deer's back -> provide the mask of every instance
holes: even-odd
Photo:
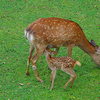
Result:
[[[34,36],[34,40],[40,43],[44,43],[44,42],[53,46],[53,47],[57,47],[66,46],[71,43],[73,43],[77,45],[79,45],[79,44],[84,36],[84,34],[82,30],[78,24],[72,21],[58,18],[41,18],[35,21],[26,28],[26,32],[33,35]]]

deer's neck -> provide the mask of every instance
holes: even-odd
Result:
[[[95,47],[90,44],[86,38],[84,38],[82,44],[78,46],[91,57],[95,54]]]

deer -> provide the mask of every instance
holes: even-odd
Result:
[[[71,86],[70,85],[71,89],[76,78],[76,75],[74,71],[73,72],[73,68],[77,65],[76,64],[80,66],[81,66],[81,63],[78,61],[76,61],[70,57],[51,57],[51,54],[54,52],[52,51],[48,48],[47,47],[44,51],[44,54],[46,58],[47,64],[48,62],[49,67],[52,71],[51,81],[52,83],[50,90],[54,89],[53,88],[54,81],[57,68],[58,69],[60,69],[70,75],[71,77],[67,83],[65,85],[64,89],[66,89],[66,88],[71,81],[72,81]]]
[[[35,71],[36,79],[41,82],[43,82],[43,81],[39,76],[36,64],[37,62],[37,61],[42,54],[44,50],[48,47],[49,48],[55,48],[55,53],[54,55],[55,57],[58,52],[60,47],[64,47],[63,46],[67,48],[67,53],[69,58],[70,56],[71,58],[72,52],[73,47],[77,46],[89,55],[96,64],[100,67],[100,51],[99,46],[96,45],[94,41],[95,40],[91,40],[91,42],[88,41],[84,33],[83,32],[81,27],[75,22],[70,20],[58,18],[54,18],[50,17],[52,18],[40,18],[35,21],[26,27],[25,32],[24,31],[26,39],[29,41],[30,47],[30,51],[27,63],[27,68],[26,75],[29,75],[29,68],[30,62],[31,60],[33,70]],[[33,56],[32,55],[32,54],[35,48],[35,52]]]

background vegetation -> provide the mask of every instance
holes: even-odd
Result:
[[[66,90],[64,90],[64,86],[70,77],[70,76],[63,72],[59,70],[57,71],[54,85],[54,89],[51,91],[49,90],[51,85],[50,80],[50,75],[51,71],[47,68],[48,65],[45,59],[44,55],[42,55],[39,59],[37,64],[40,77],[44,80],[44,84],[39,82],[36,80],[34,72],[30,66],[30,76],[26,76],[25,74],[27,67],[27,61],[29,53],[29,44],[24,37],[24,30],[28,25],[34,21],[39,18],[53,17],[57,17],[72,20],[78,23],[82,28],[88,40],[94,39],[96,43],[96,44],[100,46],[100,0],[0,0],[0,100],[66,100],[100,100],[100,70],[98,66],[94,64],[94,63],[90,57],[84,52],[77,47],[74,48],[72,58],[81,62],[82,63],[82,67],[77,66],[74,69],[77,75],[76,81],[75,82],[72,89],[68,86]],[[62,47],[59,52],[57,56],[59,57],[62,56],[67,56],[66,49],[67,48]]]

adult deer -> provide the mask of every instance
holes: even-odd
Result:
[[[99,67],[100,65],[100,50],[98,46],[96,46],[94,41],[92,39],[90,44],[84,34],[80,26],[76,23],[72,21],[64,19],[58,18],[42,18],[38,19],[29,25],[25,30],[25,35],[28,40],[29,40],[30,46],[30,53],[28,59],[27,65],[27,69],[26,73],[28,76],[29,72],[29,68],[30,60],[32,63],[32,68],[34,69],[36,77],[38,81],[43,82],[39,77],[38,71],[37,70],[36,63],[38,59],[46,48],[47,47],[57,48],[56,49],[56,54],[55,52],[54,57],[57,53],[60,47],[64,46],[67,47],[68,56],[71,56],[73,47],[76,46],[77,46],[87,53]],[[34,50],[34,47],[36,50],[34,55],[32,58],[32,54]]]

